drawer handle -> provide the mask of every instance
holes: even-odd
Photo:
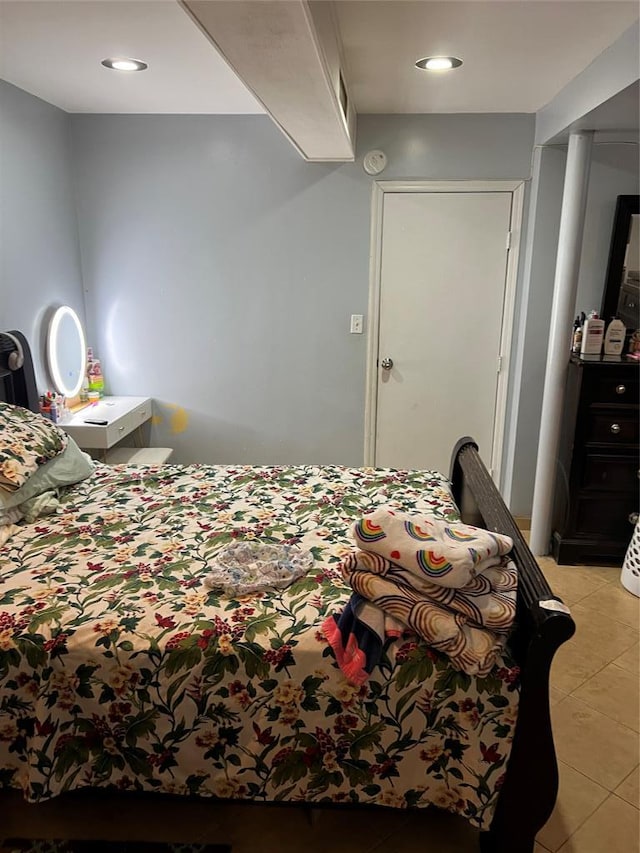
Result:
[[[125,427],[123,426],[121,426],[117,429],[121,432],[124,431]],[[612,428],[613,430],[613,427]]]
[[[638,512],[633,512],[629,514],[628,518],[629,522],[633,525],[636,525],[640,516]]]
[[[621,384],[620,384],[618,385],[617,385],[615,390],[617,394],[621,395],[625,393],[626,389],[625,385]]]
[[[611,433],[616,434],[620,433],[621,429],[620,425],[618,423],[615,423],[611,424],[610,429]]]

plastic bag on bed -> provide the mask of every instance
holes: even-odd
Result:
[[[217,554],[210,573],[205,580],[205,585],[210,589],[219,589],[229,596],[239,596],[253,593],[285,588],[309,571],[313,563],[312,553],[291,545],[273,545],[250,541],[237,541],[225,547]]]

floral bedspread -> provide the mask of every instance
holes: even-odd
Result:
[[[60,514],[20,528],[0,551],[0,787],[19,787],[32,802],[78,787],[100,786],[245,799],[384,804],[391,807],[438,806],[457,812],[484,829],[490,822],[510,750],[518,703],[518,671],[506,655],[486,678],[472,678],[449,667],[446,659],[411,637],[396,641],[367,685],[356,689],[345,681],[319,628],[325,616],[340,609],[351,594],[336,570],[336,563],[353,548],[348,530],[354,519],[382,503],[407,511],[429,511],[454,520],[457,516],[445,479],[434,473],[310,466],[262,468],[170,465],[156,468],[99,467],[89,479],[66,491]],[[314,554],[313,569],[289,588],[240,599],[228,599],[204,585],[215,552],[234,538],[298,544]]]

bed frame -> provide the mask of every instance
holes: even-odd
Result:
[[[455,499],[465,522],[511,536],[514,543],[512,554],[519,573],[516,625],[509,640],[510,649],[521,670],[521,696],[513,746],[490,831],[480,833],[481,853],[533,853],[535,836],[551,815],[557,797],[558,773],[550,719],[549,696],[550,667],[556,650],[574,634],[575,624],[564,604],[553,594],[480,457],[477,444],[469,437],[458,440],[453,451],[450,475]],[[97,790],[70,793],[38,805],[27,804],[19,791],[0,791],[0,828],[4,837],[107,839],[109,829],[114,839],[126,813],[136,814],[153,834],[153,821],[141,816],[172,801],[185,823],[190,824],[206,813],[211,821],[211,802],[147,794],[128,794]],[[23,346],[24,366],[16,371],[8,371],[8,357],[16,345],[0,332],[0,398],[37,411],[37,394],[31,353],[27,340],[20,332],[11,331]],[[82,822],[82,814],[104,815],[105,820]]]

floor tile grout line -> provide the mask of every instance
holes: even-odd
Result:
[[[587,702],[580,697],[574,696],[572,692],[569,696],[579,702],[581,702],[589,707],[590,709],[595,711],[610,721],[615,723],[621,726],[631,733],[636,735],[640,734],[639,732],[631,728],[625,724],[618,721],[611,717],[607,714],[592,706]],[[559,705],[565,700],[561,700],[558,704]]]
[[[583,682],[572,690],[568,695],[574,695],[575,691],[579,690],[583,687],[590,681],[599,675],[610,666],[614,666],[619,670],[628,674],[633,675],[630,671],[614,663],[617,658],[608,663],[591,675]],[[615,718],[608,714],[602,711],[599,712],[602,713],[606,716],[615,721]],[[581,697],[575,696],[575,698],[579,699],[587,704],[591,704]],[[590,705],[591,708],[595,706]],[[600,709],[594,708],[596,710]]]
[[[605,791],[605,796],[580,822],[573,830],[567,838],[563,840],[555,850],[549,853],[558,853],[561,849],[576,833],[584,824],[588,819],[592,817],[595,813],[609,798],[614,793],[601,783],[594,780],[582,771],[576,769],[566,761],[558,760],[559,763],[563,763],[570,767],[575,772],[584,778],[596,784]],[[560,788],[556,804],[561,801],[561,786]],[[560,773],[560,787],[562,781]]]
[[[600,591],[604,587],[609,587],[614,582],[610,581],[601,581],[596,588],[592,590],[581,596],[580,601],[582,601],[586,599]]]
[[[562,843],[555,853],[562,853],[563,849],[576,834],[581,827],[586,823],[586,820],[581,822],[579,826],[574,830],[568,838],[564,841]],[[593,816],[611,797],[615,795],[611,790],[606,797],[598,805],[594,810],[589,817],[593,817]],[[553,851],[550,853],[554,853]]]
[[[620,657],[636,645],[636,640],[634,643],[615,657],[603,664],[600,668],[590,675],[578,685],[567,692],[553,684],[553,664],[550,674],[550,685],[561,692],[565,694],[565,696],[574,694],[573,692],[583,686],[586,682],[600,673],[604,669],[615,662]],[[620,667],[619,668],[624,669],[624,667]]]
[[[580,604],[580,602],[576,602],[574,606],[583,606],[586,610],[604,617],[619,625],[623,626],[636,631],[636,633],[640,634],[640,622],[635,626],[621,621],[608,613],[593,609]],[[587,599],[581,599],[582,602]],[[637,638],[635,642],[638,642]]]
[[[592,782],[598,785],[604,789],[610,794],[614,794],[615,789],[612,789],[602,782],[595,779],[583,770],[580,770],[572,765],[568,760],[562,759],[563,763],[567,764],[573,771],[580,773]],[[620,781],[615,784],[615,788],[619,787],[625,779],[621,779]]]
[[[585,679],[578,684],[569,691],[564,691],[560,688],[555,687],[566,695],[556,704],[560,704],[565,698],[569,696],[573,696],[574,692],[579,689],[591,679],[603,671],[606,667],[610,665],[613,661],[609,661],[602,666],[602,667],[591,674]],[[550,686],[555,686],[550,679]],[[579,698],[578,696],[573,698]]]
[[[594,677],[608,667],[613,666],[622,672],[625,672],[630,675],[634,675],[633,674],[630,670],[625,669],[625,667],[621,666],[615,662],[619,659],[620,655],[618,657],[611,661],[607,664],[593,676],[590,676],[590,679]],[[580,688],[576,688],[574,689],[578,689]]]
[[[631,803],[630,803],[614,791],[615,792],[611,792],[611,795],[615,797],[622,802],[630,806],[640,813],[640,807]]]

